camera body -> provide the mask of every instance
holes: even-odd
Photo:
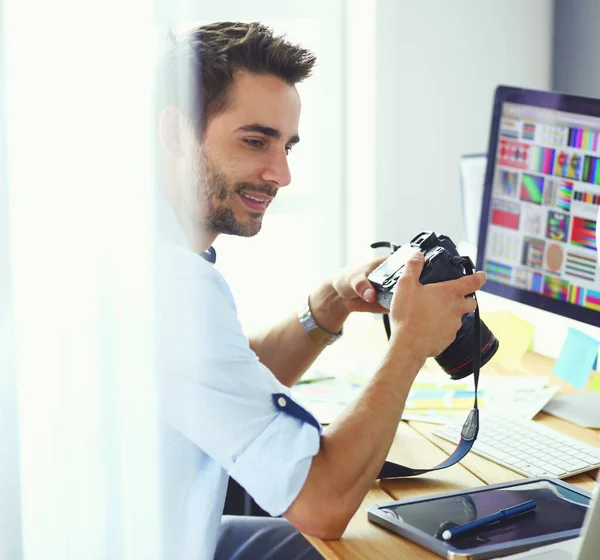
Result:
[[[466,261],[474,271],[474,265],[468,257],[460,256],[454,243],[445,235],[438,236],[434,232],[424,231],[415,236],[409,243],[399,247],[383,263],[370,273],[368,277],[376,292],[377,301],[386,309],[390,309],[393,295],[407,260],[416,248],[423,253],[425,262],[419,279],[422,284],[430,284],[460,278],[467,273],[464,266]],[[478,344],[473,340],[475,315],[471,313],[462,317],[462,325],[454,342],[439,355],[435,359],[452,379],[460,379],[467,376],[473,372],[473,350]],[[481,366],[487,363],[496,352],[499,346],[498,341],[481,320]]]
[[[392,297],[407,260],[410,255],[417,249],[423,253],[425,262],[420,277],[420,283],[425,284],[435,283],[462,277],[465,273],[464,267],[452,259],[460,256],[454,243],[446,236],[438,236],[433,232],[424,231],[418,234],[407,244],[403,245],[399,248],[378,267],[370,273],[368,277],[376,291],[377,301],[384,307],[390,310]]]

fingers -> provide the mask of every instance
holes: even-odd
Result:
[[[361,298],[370,303],[374,302],[376,299],[376,292],[367,278],[367,275],[374,270],[388,258],[386,255],[375,259],[368,265],[366,272],[359,276],[355,283],[354,289]]]
[[[358,296],[367,302],[371,303],[376,300],[376,293],[367,277],[368,274],[374,270],[389,257],[383,256],[375,259],[365,268],[365,271],[358,274],[350,280],[351,287]]]
[[[376,294],[374,289],[368,279],[366,273],[362,272],[357,274],[349,279],[350,286],[357,296],[368,302],[374,302],[376,298]]]
[[[474,312],[477,307],[477,303],[475,299],[470,297],[467,297],[463,299],[462,308],[462,315]]]
[[[355,283],[354,288],[355,292],[363,299],[368,302],[374,302],[376,298],[376,294],[374,289],[371,284],[368,280],[366,276],[360,279]]]
[[[478,291],[485,283],[487,279],[486,272],[478,271],[473,274],[462,277],[461,278],[449,281],[460,295],[464,296]]]
[[[419,251],[415,251],[415,253],[410,256],[407,261],[402,272],[402,277],[410,278],[414,279],[418,281],[422,272],[424,264],[424,257],[423,253]]]

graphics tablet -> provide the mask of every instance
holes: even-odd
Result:
[[[367,512],[370,521],[413,541],[446,559],[482,559],[499,557],[538,546],[579,536],[590,501],[590,493],[557,479],[540,477],[415,498],[374,505]],[[442,538],[442,532],[529,500],[535,500],[537,506],[534,511],[487,526],[447,541]]]

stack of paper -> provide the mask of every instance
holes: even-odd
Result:
[[[334,421],[343,411],[352,400],[357,397],[363,388],[338,378],[328,378],[305,381],[298,384],[292,389],[292,394],[295,400],[315,416],[321,424],[328,424]]]
[[[473,406],[474,398],[474,384],[472,376],[459,381],[451,381],[444,372],[423,371],[417,376],[406,401],[402,420],[416,420],[442,424],[457,417],[465,416]],[[510,410],[516,418],[531,419],[540,411],[558,390],[558,386],[548,386],[549,379],[545,377],[501,376],[482,376],[479,383],[478,398],[479,407],[484,411],[496,412]],[[298,384],[292,391],[294,398],[324,424],[331,423],[360,393],[362,386],[343,379],[333,378]]]

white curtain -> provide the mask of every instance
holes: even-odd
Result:
[[[157,40],[152,2],[141,0],[105,0],[101,3],[76,0],[0,0],[0,59],[0,541],[1,560],[42,560],[149,559],[160,557],[160,506],[154,354],[152,133],[152,76]]]
[[[256,240],[250,266],[263,268],[267,276],[287,261],[290,268],[309,250],[312,265],[297,272],[277,297],[254,298],[260,285],[235,285],[244,266],[233,248],[243,241],[232,240],[219,255],[219,266],[238,292],[242,315],[257,316],[244,302],[255,302],[269,319],[294,292],[298,306],[309,288],[340,266],[344,249],[343,193],[345,136],[343,117],[345,3],[339,0],[297,2],[224,0],[175,1],[165,0],[0,0],[0,560],[151,560],[160,556],[162,506],[159,481],[164,473],[157,426],[155,363],[154,248],[156,226],[154,222],[152,80],[156,51],[163,46],[166,30],[217,19],[264,20],[316,52],[320,61],[314,77],[301,86],[304,106],[302,145],[293,153],[294,185],[271,214],[267,231]],[[306,223],[314,238],[306,238]],[[318,142],[327,137],[327,150]]]

